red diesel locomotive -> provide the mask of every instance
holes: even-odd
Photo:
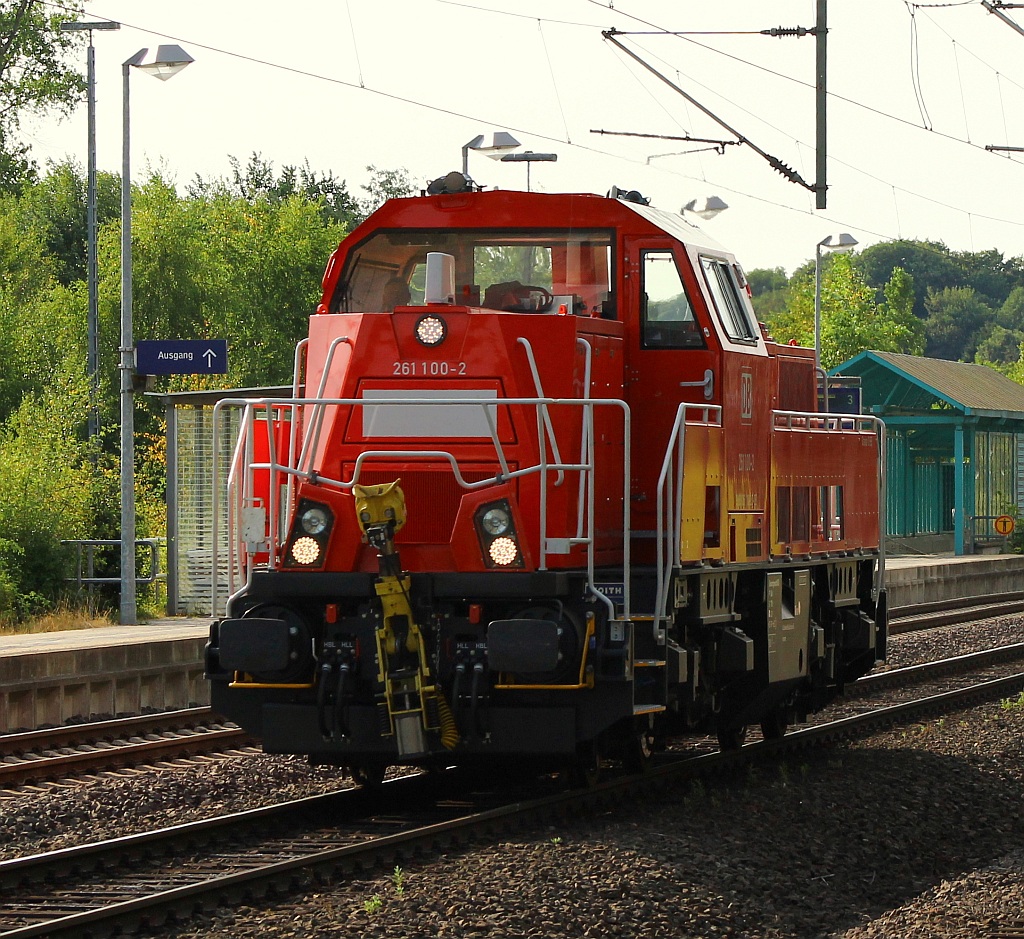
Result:
[[[454,172],[419,197],[390,200],[348,236],[329,260],[320,303],[297,353],[294,397],[247,401],[229,483],[229,558],[217,565],[232,581],[226,616],[212,625],[206,663],[213,708],[257,737],[269,752],[303,753],[373,781],[391,764],[518,763],[571,766],[589,775],[606,756],[638,767],[669,734],[715,732],[723,748],[738,746],[751,723],[770,736],[826,704],[884,655],[887,632],[883,578],[881,424],[870,416],[820,413],[813,350],[774,343],[754,317],[743,272],[733,256],[680,216],[654,209],[635,193],[596,195],[482,191]]]

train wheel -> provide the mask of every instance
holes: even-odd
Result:
[[[367,763],[349,767],[354,782],[364,788],[371,789],[379,787],[383,782],[388,765],[381,763]]]
[[[767,740],[773,740],[782,738],[785,734],[788,726],[787,714],[785,709],[780,707],[776,709],[767,717],[761,721],[760,726],[763,737]]]
[[[720,727],[717,732],[717,737],[721,751],[732,751],[740,749],[742,747],[747,735],[747,725],[741,725],[737,727]]]
[[[639,718],[633,726],[625,748],[624,764],[627,772],[637,774],[646,772],[650,766],[655,746],[655,736],[648,720]]]

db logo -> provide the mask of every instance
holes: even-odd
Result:
[[[753,410],[753,385],[752,374],[749,372],[742,372],[740,377],[741,379],[741,385],[740,389],[741,393],[740,411],[742,419],[751,419]]]

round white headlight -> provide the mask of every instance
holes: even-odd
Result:
[[[499,537],[491,543],[488,550],[492,561],[497,565],[502,566],[508,566],[514,563],[518,557],[518,548],[515,541],[511,538],[507,537]]]
[[[500,535],[505,533],[509,528],[511,520],[508,512],[502,508],[496,507],[488,510],[483,516],[481,520],[481,524],[485,532],[491,535]]]
[[[301,537],[294,542],[292,546],[291,553],[297,564],[304,565],[312,565],[319,559],[321,551],[320,544],[314,539],[310,537]]]
[[[316,507],[311,507],[304,512],[300,519],[300,523],[303,530],[310,535],[314,535],[322,533],[327,527],[329,520],[327,513],[323,509]]]
[[[424,345],[430,347],[437,346],[446,338],[447,328],[445,321],[437,315],[428,314],[421,317],[416,323],[414,331],[417,339]]]

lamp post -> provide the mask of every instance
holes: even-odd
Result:
[[[129,94],[131,67],[147,71],[162,80],[167,80],[193,61],[192,57],[178,45],[159,45],[153,56],[144,47],[122,64],[123,106],[123,131],[121,209],[122,236],[121,249],[122,258],[120,367],[120,390],[121,444],[120,463],[121,510],[120,621],[123,625],[137,623],[135,534],[136,524],[134,480],[134,410],[133,389],[134,351],[132,309],[131,192],[130,157],[130,117]]]
[[[821,266],[823,250],[833,253],[846,253],[852,250],[858,243],[852,235],[844,232],[826,237],[816,245],[815,254],[815,286],[814,309],[814,333],[815,365],[816,369],[821,370]]]
[[[506,131],[498,131],[486,136],[480,134],[462,146],[462,172],[464,176],[468,176],[468,155],[470,150],[483,152],[494,159],[501,159],[503,154],[510,153],[522,144]]]
[[[88,439],[94,443],[99,433],[99,409],[98,291],[97,246],[96,146],[95,58],[92,37],[93,30],[118,30],[121,24],[110,21],[91,21],[87,22],[64,22],[60,24],[60,31],[88,31],[87,66],[87,287],[88,297],[87,332],[87,372],[89,383]]]

